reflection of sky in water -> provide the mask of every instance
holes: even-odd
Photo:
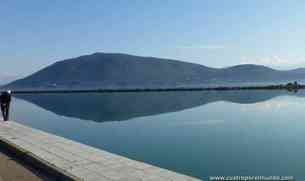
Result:
[[[171,125],[180,126],[193,126],[208,125],[212,125],[224,123],[225,120],[204,120],[200,121],[191,121],[181,122],[174,124]]]
[[[75,140],[96,147],[129,157],[183,173],[201,178],[211,175],[291,175],[300,178],[304,178],[305,161],[304,157],[305,147],[305,113],[305,97],[281,96],[267,100],[250,104],[243,104],[233,103],[221,100],[200,106],[191,108],[176,112],[165,113],[157,115],[133,118],[127,121],[98,123],[79,119],[60,116],[21,100],[14,100],[12,118],[24,124]]]
[[[283,96],[281,97],[274,98],[272,99],[267,101],[255,103],[241,108],[241,111],[268,111],[276,109],[290,109],[301,108],[305,107],[304,104],[304,98],[292,97]]]

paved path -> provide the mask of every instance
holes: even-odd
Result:
[[[29,165],[24,163],[17,159],[16,159],[14,154],[12,154],[3,148],[0,148],[0,181],[49,181],[56,180],[51,177],[53,176],[45,175],[44,174],[44,173],[37,169],[33,168]]]
[[[199,180],[164,169],[130,159],[117,155],[82,144],[57,136],[46,133],[20,124],[12,121],[0,122],[0,140],[16,147],[32,157],[38,159],[56,170],[77,180],[94,181],[197,181]]]

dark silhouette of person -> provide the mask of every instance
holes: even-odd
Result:
[[[3,120],[6,121],[9,119],[9,113],[11,98],[11,91],[7,91],[3,92],[0,96],[0,102],[2,103],[0,103],[2,115],[3,116]]]

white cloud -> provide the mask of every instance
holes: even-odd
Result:
[[[278,56],[270,56],[272,57],[258,58],[249,59],[245,58],[242,58],[241,61],[242,64],[258,64],[270,66],[281,67],[289,67],[304,66],[305,64],[305,59],[290,59],[282,58]]]
[[[182,45],[184,46],[179,46],[178,48],[193,49],[197,49],[212,50],[218,50],[223,49],[226,47],[222,45]]]

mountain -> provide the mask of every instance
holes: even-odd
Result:
[[[298,68],[291,71],[295,72],[300,73],[305,73],[305,68]]]
[[[269,68],[264,66],[247,64],[224,68],[212,68],[197,64],[182,62],[182,61],[149,57],[143,57],[124,54],[112,53],[94,53],[94,54],[82,56],[75,58],[64,60],[47,67],[25,78],[13,82],[5,86],[6,88],[17,89],[91,89],[99,88],[104,89],[148,88],[164,88],[187,87],[202,87],[212,85],[216,85],[232,83],[248,83],[254,82],[302,80],[305,79],[305,71],[298,69],[287,71],[282,71]]]
[[[304,69],[301,68],[292,70],[276,70],[265,66],[259,65],[247,64],[243,64],[245,65],[239,65],[222,69],[219,72],[219,76],[221,80],[240,82],[246,81],[250,82],[275,81],[283,81],[296,80],[300,80],[305,79],[305,73]]]

